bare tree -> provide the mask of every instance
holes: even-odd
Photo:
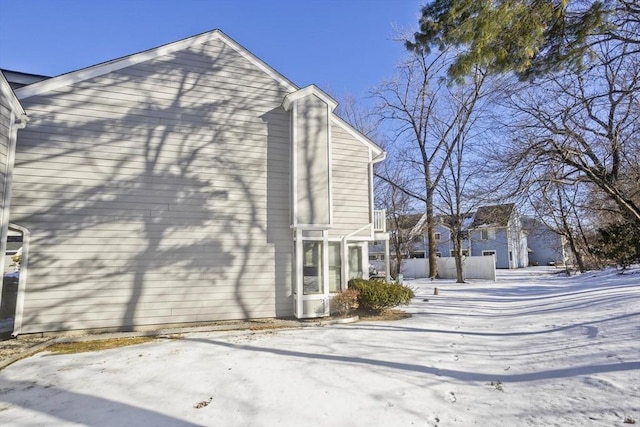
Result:
[[[481,74],[474,76],[470,85],[471,90],[459,92],[463,96],[456,103],[451,103],[448,81],[444,78],[449,59],[448,51],[443,52],[436,56],[430,56],[421,50],[414,50],[408,60],[398,67],[398,74],[394,79],[386,82],[374,94],[379,102],[378,111],[381,118],[392,128],[393,136],[391,140],[398,158],[412,178],[403,184],[394,183],[390,177],[378,173],[378,176],[409,196],[424,203],[425,207],[429,265],[429,276],[433,278],[437,277],[437,243],[435,237],[435,210],[434,197],[453,153],[472,119],[485,77]]]
[[[629,177],[638,166],[639,156],[637,135],[640,130],[640,56],[625,43],[598,43],[597,56],[587,70],[551,76],[543,81],[529,84],[524,90],[512,93],[508,105],[513,119],[510,126],[513,138],[501,153],[502,158],[507,160],[506,179],[517,180],[519,189],[536,188],[537,183],[546,181],[565,186],[590,185],[608,198],[619,214],[635,227],[640,227],[640,206],[637,201],[638,185],[629,185]]]
[[[541,180],[529,190],[528,197],[531,205],[536,213],[537,219],[543,222],[546,227],[563,237],[567,242],[577,269],[581,272],[587,271],[587,266],[596,262],[589,248],[589,234],[593,227],[588,223],[589,219],[585,199],[589,196],[584,184],[572,185],[564,185],[561,180],[548,176],[547,180]],[[557,176],[562,176],[562,172],[554,171],[549,171]]]
[[[457,283],[464,283],[463,260],[463,242],[465,238],[465,221],[471,217],[471,212],[481,204],[484,198],[475,185],[478,158],[473,151],[485,129],[482,114],[490,100],[484,89],[488,81],[487,73],[479,68],[475,68],[473,75],[465,81],[465,85],[458,85],[447,87],[447,109],[453,116],[456,111],[468,108],[467,103],[472,103],[473,108],[469,112],[468,120],[461,120],[449,133],[451,139],[449,143],[453,149],[447,161],[440,185],[437,189],[443,214],[443,223],[450,231],[450,237],[453,248],[453,256],[455,260]],[[438,131],[446,132],[449,127],[445,126]]]
[[[401,273],[402,260],[413,251],[417,235],[413,228],[422,214],[415,214],[415,200],[400,188],[406,187],[410,178],[405,172],[402,164],[390,159],[381,165],[377,173],[386,177],[388,181],[378,179],[376,185],[376,202],[380,208],[385,209],[387,221],[390,229],[390,250],[396,261],[391,265],[394,278]]]

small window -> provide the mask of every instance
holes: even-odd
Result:
[[[441,233],[437,232],[435,234],[435,239],[436,241],[440,241],[441,239]]]
[[[425,252],[413,252],[410,254],[410,258],[421,258],[421,259],[425,258]]]
[[[469,256],[468,249],[462,249],[462,256]],[[450,251],[450,256],[453,257],[455,256],[455,251],[453,250]]]
[[[486,229],[481,230],[481,239],[484,240],[491,240],[495,239],[495,230],[490,228]]]

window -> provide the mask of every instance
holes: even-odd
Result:
[[[495,230],[491,228],[489,228],[481,230],[481,239],[484,240],[491,240],[495,239]]]
[[[303,294],[306,295],[321,293],[323,277],[322,276],[322,242],[316,241],[303,241]]]
[[[435,234],[435,239],[436,241],[440,241],[441,239],[441,233],[437,232]]]
[[[329,292],[338,292],[341,288],[342,273],[341,266],[341,242],[328,242],[329,254]]]
[[[362,247],[357,245],[350,245],[348,248],[349,278],[363,278],[362,255]]]
[[[425,258],[425,252],[413,252],[410,254],[410,258]]]
[[[468,249],[462,249],[462,256],[469,256],[469,252]],[[455,251],[453,250],[450,251],[450,256],[453,257],[455,256]]]

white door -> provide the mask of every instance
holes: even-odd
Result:
[[[322,240],[304,240],[296,242],[296,283],[294,299],[294,313],[297,318],[308,318],[328,316],[329,310],[328,262],[324,261],[328,259],[328,245],[326,241]]]

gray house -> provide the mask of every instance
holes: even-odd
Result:
[[[479,207],[475,214],[469,229],[469,236],[471,252],[471,256],[481,256],[494,255],[496,262],[496,267],[507,269],[520,268],[528,266],[527,237],[523,230],[519,214],[514,203]]]
[[[26,233],[13,334],[71,330],[133,330],[157,325],[282,316],[315,317],[327,315],[330,294],[345,287],[349,277],[367,276],[368,242],[388,240],[382,214],[373,210],[372,167],[385,158],[385,152],[333,113],[337,102],[313,85],[301,89],[217,29],[167,45],[17,88],[16,93],[29,117],[29,125],[18,133],[11,201],[11,222]]]
[[[527,237],[515,204],[501,204],[480,207],[477,211],[466,215],[463,221],[463,232],[465,237],[462,243],[462,251],[464,256],[495,256],[497,268],[511,269],[525,267],[529,262],[528,258]],[[426,216],[422,214],[420,219],[412,222],[410,227],[400,231],[417,238],[411,240],[411,251],[406,251],[405,258],[425,258],[427,253]],[[447,223],[447,216],[437,216],[435,234],[438,257],[453,257],[453,242],[451,238],[451,230]],[[370,254],[371,261],[384,259],[382,253],[384,246],[382,241],[379,245],[374,246]],[[393,236],[398,230],[390,230]]]
[[[568,260],[568,255],[565,249],[565,239],[559,234],[555,232],[548,227],[541,221],[535,218],[523,216],[522,219],[523,228],[527,234],[527,238],[529,251],[529,265],[564,265]]]

